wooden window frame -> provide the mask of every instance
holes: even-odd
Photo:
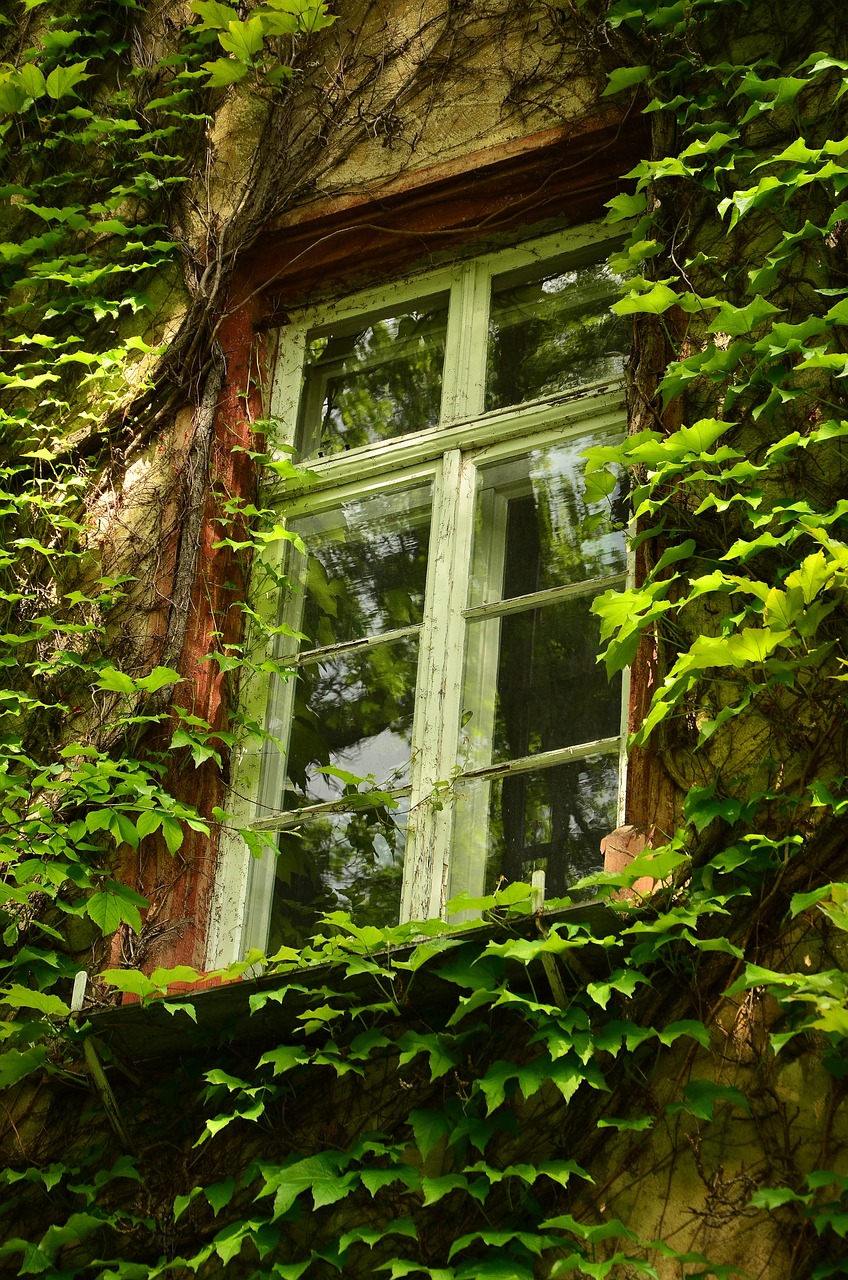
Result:
[[[276,482],[263,496],[264,505],[284,508],[288,517],[331,507],[343,498],[385,491],[417,480],[432,479],[435,486],[428,585],[416,688],[439,688],[441,697],[425,702],[425,715],[416,710],[411,787],[414,800],[405,864],[401,919],[432,918],[443,915],[450,862],[452,807],[443,790],[432,804],[432,782],[504,776],[604,753],[617,753],[620,761],[619,822],[624,806],[624,743],[629,684],[623,684],[621,731],[616,737],[457,773],[465,626],[470,617],[509,612],[509,603],[469,608],[465,593],[470,563],[476,471],[480,465],[590,432],[627,429],[621,379],[590,384],[508,408],[483,411],[491,277],[609,245],[610,230],[601,223],[590,223],[352,294],[291,314],[278,336],[267,416],[286,425],[290,447],[298,415],[307,331],[450,292],[441,417],[437,427],[309,462],[309,482]],[[265,946],[273,891],[274,855],[251,859],[238,835],[224,829],[207,959],[214,966]],[[338,802],[267,816],[270,799],[282,793],[283,767],[277,749],[250,741],[233,755],[234,799],[228,807],[239,823],[264,832],[293,827],[307,815],[342,807]],[[277,588],[261,586],[262,577],[277,581],[288,543],[269,543],[268,553],[254,568],[251,602],[266,623],[279,621]],[[285,717],[288,696],[284,682],[272,678],[271,683],[254,681],[242,700],[245,719],[267,724]],[[558,600],[587,589],[587,584],[553,589]]]

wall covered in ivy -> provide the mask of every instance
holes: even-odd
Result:
[[[0,1272],[84,1280],[173,1276],[421,1276],[444,1280],[654,1276],[820,1280],[846,1274],[846,929],[846,472],[848,47],[837,4],[780,8],[754,0],[373,4],[329,10],[318,0],[79,5],[23,0],[0,26],[0,285],[3,290],[0,733],[0,1036]],[[261,500],[268,351],[254,296],[256,254],[293,241],[314,211],[408,190],[427,171],[561,130],[564,170],[583,121],[638,140],[608,198],[609,227],[627,235],[612,264],[626,280],[616,311],[633,319],[627,442],[590,453],[587,493],[607,496],[621,466],[632,476],[637,585],[598,600],[607,670],[635,664],[631,818],[652,830],[652,845],[623,871],[593,877],[598,900],[534,906],[529,887],[511,884],[479,903],[480,923],[458,931],[427,923],[384,931],[336,919],[326,939],[276,960],[262,979],[238,964],[194,994],[220,831],[229,827],[230,750],[253,728],[238,721],[239,693],[254,675],[243,641],[251,553],[276,534]],[[80,1010],[72,994],[78,969],[94,974]]]

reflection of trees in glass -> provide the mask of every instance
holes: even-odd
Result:
[[[299,664],[295,681],[287,757],[287,785],[281,806],[287,810],[350,796],[350,811],[306,819],[298,833],[284,833],[279,840],[272,936],[278,939],[308,936],[320,911],[342,908],[360,922],[384,923],[398,917],[405,833],[387,808],[364,809],[358,782],[322,773],[328,765],[361,779],[373,775],[377,789],[406,785],[410,754],[418,653],[418,633],[362,648],[321,654]],[[307,649],[346,644],[408,626],[420,627],[426,574],[431,493],[429,486],[369,497],[292,523],[309,550],[301,618],[291,620],[307,637]]]
[[[298,832],[285,832],[280,835],[272,913],[272,937],[277,947],[285,941],[295,946],[315,931],[316,918],[325,910],[346,909],[359,924],[397,922],[406,830],[396,819],[396,812],[385,807],[363,808],[357,784],[321,774],[321,766],[332,765],[362,777],[373,773],[379,788],[404,784],[410,755],[418,645],[417,635],[405,639],[303,665],[298,673],[287,760],[288,785],[283,804],[286,809],[350,795],[352,811],[308,818]]]
[[[429,523],[391,530],[376,528],[354,539],[308,540],[309,553],[303,615],[299,628],[309,639],[309,645],[316,648],[354,640],[383,631],[420,623],[422,619],[429,536]],[[294,527],[308,539],[308,533],[301,522]]]
[[[518,403],[619,374],[629,342],[627,322],[608,310],[617,295],[617,278],[603,262],[526,283],[508,276],[501,286],[495,279],[490,317],[485,406],[487,410]]]
[[[593,757],[533,773],[522,774],[491,782],[486,892],[491,893],[501,875],[508,880],[528,881],[535,869],[546,870],[546,890],[552,897],[564,894],[573,881],[598,869],[601,864],[600,841],[615,825],[618,784],[618,759],[613,756],[601,759]]]
[[[381,926],[398,922],[405,836],[405,812],[379,807],[351,813],[328,815],[307,820],[297,832],[282,832],[278,841],[279,849],[268,948],[269,955],[282,945],[301,946],[316,932],[320,914],[335,910],[347,910],[359,925],[372,924]]]
[[[486,519],[487,503],[493,492],[508,495],[505,570],[501,597],[507,599],[540,590],[625,572],[626,550],[623,527],[627,519],[627,494],[623,480],[604,506],[586,503],[582,477],[585,463],[581,455],[591,446],[604,442],[604,437],[597,433],[571,438],[568,442],[530,453],[507,463],[490,466],[482,473],[475,518],[475,563],[474,602],[498,598],[502,583],[490,580],[493,548],[486,548],[491,535]],[[583,531],[587,516],[602,514],[604,519],[589,535]]]
[[[599,641],[597,620],[589,612],[590,600],[584,598],[512,615],[502,619],[492,760],[496,762],[519,758],[529,754],[617,736],[620,731],[621,701],[621,677],[609,682],[604,667],[596,662]]]
[[[378,784],[396,785],[410,754],[418,651],[417,635],[404,639],[302,665],[298,672],[288,758],[288,777],[296,791],[286,796],[286,809],[329,798],[332,793],[324,782],[316,785],[316,770],[331,764],[361,775],[374,774]]]
[[[364,324],[354,331],[338,331],[308,340],[301,428],[300,432],[304,451],[337,452],[434,426],[439,420],[447,312],[447,301],[432,310],[413,310]]]

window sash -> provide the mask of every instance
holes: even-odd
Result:
[[[594,227],[480,258],[416,280],[353,296],[347,303],[319,306],[282,332],[270,404],[271,416],[297,423],[307,333],[414,303],[450,289],[440,422],[435,427],[331,456],[308,459],[309,480],[273,483],[266,501],[284,507],[286,518],[330,510],[342,502],[434,479],[435,486],[423,624],[397,630],[398,637],[418,630],[420,644],[410,783],[389,793],[411,799],[400,918],[434,918],[443,912],[449,872],[453,816],[451,803],[433,803],[433,787],[535,772],[589,756],[623,754],[622,735],[467,769],[458,768],[466,638],[476,619],[496,618],[623,584],[624,573],[582,581],[515,598],[468,606],[477,468],[577,435],[623,429],[624,407],[620,382],[606,382],[483,414],[488,332],[488,310],[492,277],[535,264],[544,272],[550,251],[558,260],[574,248],[610,243],[603,227]],[[266,833],[290,828],[314,815],[344,811],[344,798],[284,812],[279,809],[285,766],[276,749],[266,742],[247,797],[254,810],[252,829]],[[274,880],[274,856],[251,860],[242,947],[265,946]],[[291,716],[294,682],[272,678],[267,715],[271,733]],[[294,666],[306,665],[329,653],[349,652],[388,640],[388,633],[288,656]],[[625,680],[622,716],[628,700]]]

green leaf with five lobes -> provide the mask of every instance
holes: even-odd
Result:
[[[253,17],[246,21],[232,20],[227,24],[228,28],[226,32],[220,31],[218,37],[219,42],[226,51],[235,55],[237,59],[244,63],[250,63],[255,55],[261,51],[263,44],[263,27],[262,20],[258,17]]]
[[[0,1054],[0,1088],[5,1088],[14,1084],[33,1072],[45,1066],[47,1061],[47,1049],[42,1047],[37,1047],[23,1052],[13,1049]]]
[[[715,333],[720,332],[735,336],[740,336],[749,333],[763,322],[782,310],[758,295],[745,307],[736,307],[724,301],[720,306],[718,313],[708,327],[708,332]]]
[[[194,29],[198,30],[213,29],[226,29],[231,21],[236,20],[238,16],[236,10],[224,3],[220,3],[216,0],[192,0],[188,7],[191,11],[201,17],[202,22]]]
[[[645,313],[652,314],[662,314],[671,307],[681,302],[681,295],[661,282],[656,282],[652,288],[642,293],[632,292],[612,305],[611,310],[620,315]]]
[[[806,557],[799,568],[788,575],[785,580],[785,586],[789,589],[795,587],[801,590],[805,604],[810,604],[823,588],[829,586],[833,578],[835,570],[834,564],[826,560],[822,550]]]
[[[587,984],[586,991],[590,998],[605,1009],[608,1002],[613,992],[618,992],[628,998],[632,995],[638,985],[645,984],[650,985],[649,979],[638,971],[630,969],[619,969],[605,982],[594,982]]]
[[[309,1054],[302,1048],[296,1048],[292,1046],[279,1046],[278,1048],[265,1052],[258,1061],[258,1065],[270,1065],[275,1076],[295,1067],[309,1062]]]
[[[209,77],[205,83],[205,88],[217,88],[240,82],[248,73],[249,68],[246,64],[233,58],[221,58],[203,63],[203,70],[209,72]]]
[[[707,1121],[712,1120],[714,1107],[717,1102],[726,1102],[750,1114],[750,1105],[744,1094],[738,1089],[732,1086],[718,1084],[708,1080],[691,1080],[684,1086],[682,1102],[672,1103],[667,1109],[673,1113],[684,1109],[696,1117]]]
[[[453,1067],[457,1065],[458,1059],[457,1055],[443,1044],[442,1040],[437,1033],[422,1034],[411,1030],[404,1034],[398,1042],[398,1046],[401,1050],[399,1065],[404,1066],[422,1052],[427,1052],[429,1059],[430,1079],[432,1081],[444,1075]]]
[[[416,1147],[421,1156],[422,1160],[426,1159],[441,1140],[451,1132],[452,1124],[444,1112],[431,1109],[412,1111],[408,1118],[408,1122],[412,1128]]]
[[[350,1194],[354,1189],[355,1184],[354,1175],[340,1172],[340,1166],[347,1158],[343,1152],[331,1155],[326,1153],[298,1161],[280,1170],[260,1194],[275,1190],[273,1214],[274,1218],[283,1216],[305,1190],[310,1190],[316,1208],[334,1203]]]
[[[67,66],[57,66],[48,76],[46,82],[46,91],[50,97],[57,100],[69,93],[74,93],[74,86],[91,77],[85,72],[89,61],[85,61]]]
[[[143,999],[149,996],[161,994],[161,988],[146,975],[136,970],[130,969],[110,969],[102,972],[98,977],[110,986],[119,991],[135,995]]]
[[[632,67],[623,67],[615,69],[608,77],[608,82],[601,96],[611,95],[644,82],[651,76],[652,69],[648,64]]]
[[[606,202],[606,207],[610,208],[610,212],[606,217],[605,221],[609,223],[625,220],[629,220],[644,213],[647,205],[647,197],[643,191],[633,195],[625,194],[618,195]]]
[[[33,990],[17,984],[13,984],[0,992],[0,1000],[14,1007],[35,1009],[49,1016],[64,1016],[69,1014],[70,1010],[67,1004],[57,996]]]

